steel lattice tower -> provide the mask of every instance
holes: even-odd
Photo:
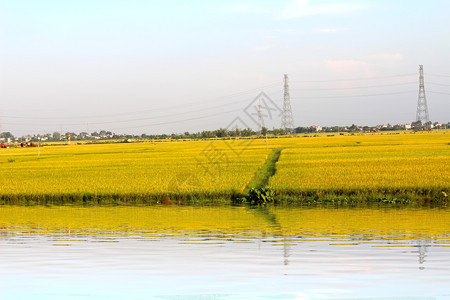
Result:
[[[284,73],[284,98],[282,116],[281,127],[285,129],[286,131],[291,132],[292,132],[294,128],[292,111],[290,102],[290,98],[288,80],[288,75]]]
[[[420,78],[419,79],[419,91],[417,109],[416,117],[416,121],[421,121],[422,125],[424,125],[429,122],[429,116],[426,98],[425,94],[424,81],[423,69],[423,65],[419,65]]]
[[[261,100],[259,100],[258,109],[258,130],[259,134],[261,134],[263,125],[263,118],[262,111]]]

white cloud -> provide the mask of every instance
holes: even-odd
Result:
[[[232,13],[257,14],[264,14],[273,16],[279,19],[289,19],[320,15],[342,15],[368,8],[367,5],[355,0],[331,1],[290,0],[286,5],[282,6],[275,2],[271,4],[254,2],[252,3],[226,4],[222,6],[221,11]]]
[[[336,74],[343,75],[350,77],[363,77],[367,76],[367,77],[372,75],[372,65],[364,61],[354,60],[325,60],[323,63],[327,69]]]
[[[222,11],[227,11],[233,13],[240,13],[261,14],[268,14],[272,12],[270,8],[262,5],[246,4],[242,3],[242,4],[231,5],[227,5],[222,8]]]
[[[317,15],[337,15],[346,14],[366,8],[366,5],[360,3],[340,2],[334,2],[317,4],[313,4],[308,0],[295,0],[287,4],[278,16],[282,19],[289,19],[298,18]]]
[[[322,33],[334,33],[340,31],[338,28],[320,28],[316,30],[317,32]]]
[[[404,58],[403,55],[402,55],[398,53],[393,54],[387,53],[382,53],[378,54],[370,55],[366,56],[367,59],[371,59],[386,60],[401,60]]]
[[[267,44],[265,45],[261,45],[255,46],[251,48],[250,49],[251,52],[262,52],[267,50],[273,47],[272,46],[272,45]]]

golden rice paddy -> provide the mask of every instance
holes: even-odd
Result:
[[[12,148],[0,150],[0,198],[3,203],[43,203],[90,202],[108,198],[118,203],[139,199],[144,203],[151,201],[161,202],[165,199],[227,199],[243,190],[255,173],[265,162],[272,149],[283,149],[276,165],[276,172],[268,183],[280,196],[287,195],[299,199],[304,196],[322,197],[320,195],[348,196],[359,194],[369,194],[395,196],[415,195],[446,198],[450,188],[450,135],[445,131],[432,132],[405,132],[345,135],[333,134],[301,135],[284,138],[269,138],[267,149],[265,139],[212,140],[196,141],[144,141],[132,143],[45,145],[39,149],[35,148]]]

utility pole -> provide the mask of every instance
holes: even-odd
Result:
[[[261,99],[259,100],[258,109],[258,129],[260,135],[262,133],[263,121],[262,108],[261,103]]]
[[[418,100],[416,116],[416,121],[421,121],[423,127],[426,123],[426,125],[428,128],[429,116],[427,104],[425,93],[424,83],[423,66],[424,65],[419,65],[419,74],[420,72],[419,81],[419,89]]]
[[[290,102],[290,98],[288,80],[288,75],[284,73],[284,98],[282,116],[281,127],[285,129],[288,132],[293,132],[294,128],[292,111]]]

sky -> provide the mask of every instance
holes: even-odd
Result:
[[[9,131],[15,135],[108,130],[118,133],[146,134],[193,132],[221,128],[258,127],[257,107],[261,103],[264,126],[280,129],[284,95],[284,74],[288,75],[290,100],[295,126],[367,125],[409,123],[415,120],[419,86],[419,64],[424,66],[426,96],[431,121],[447,123],[450,119],[450,1],[330,0],[226,1],[214,0],[206,1],[90,0],[68,1],[0,0],[0,131]],[[266,96],[258,97],[262,91]]]

